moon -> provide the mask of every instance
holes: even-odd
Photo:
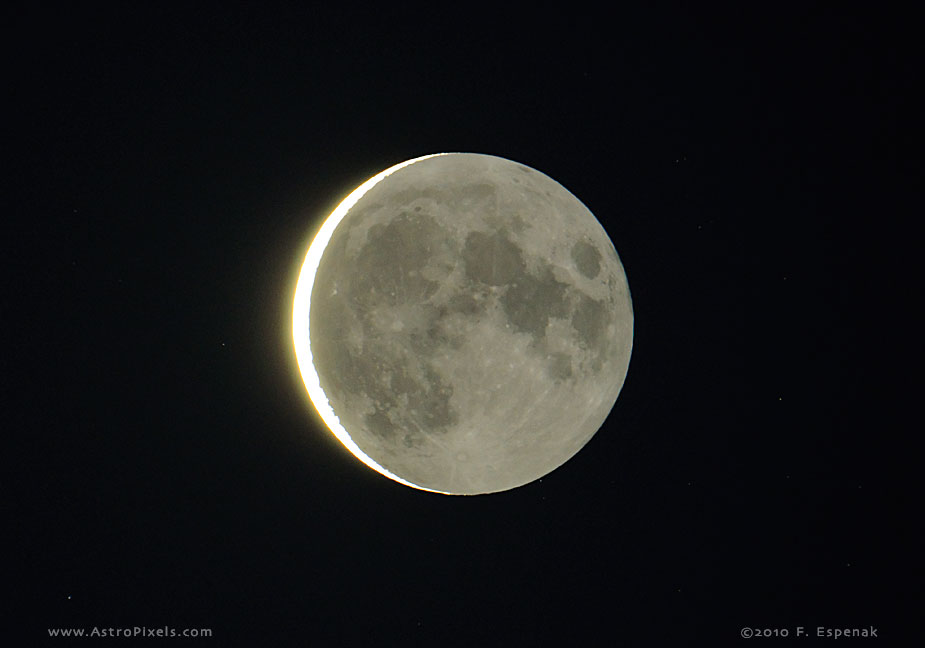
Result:
[[[381,172],[357,188],[329,215],[307,251],[298,282],[293,306],[293,337],[301,375],[313,404],[336,437],[364,464],[406,486],[447,494],[471,495],[505,491],[539,479],[572,458],[597,432],[613,408],[628,372],[633,336],[633,309],[626,275],[613,243],[589,209],[559,183],[535,169],[500,157],[473,153],[443,153],[409,160]]]

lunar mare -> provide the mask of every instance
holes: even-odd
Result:
[[[444,493],[473,494],[503,491],[536,480],[566,462],[595,434],[612,409],[626,376],[632,347],[633,313],[626,276],[613,244],[594,216],[576,197],[546,175],[514,162],[489,155],[458,153],[429,156],[401,164],[368,181],[334,211],[309,249],[297,290],[292,326],[299,364],[312,400],[336,436],[364,463],[403,484]]]

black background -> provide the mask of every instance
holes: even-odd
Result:
[[[301,4],[281,8],[207,3],[67,9],[33,3],[4,6],[6,217],[2,219],[3,509],[10,564],[6,629],[22,646],[41,643],[48,627],[212,627],[211,645],[575,645],[584,642],[663,646],[740,644],[739,628],[879,627],[879,645],[895,645],[921,631],[922,589],[917,351],[912,322],[916,209],[908,187],[921,175],[921,149],[911,140],[912,91],[921,73],[908,16],[828,7],[696,8],[607,9],[433,5],[429,8]],[[362,466],[324,429],[301,385],[290,335],[291,302],[303,254],[326,215],[360,182],[401,160],[442,151],[484,152],[520,161],[555,178],[587,204],[609,232],[627,271],[635,309],[634,351],[626,384],[605,426],[575,458],[540,481],[506,493],[468,498],[437,496],[397,485]]]

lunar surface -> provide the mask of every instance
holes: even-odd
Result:
[[[562,465],[585,445],[607,418],[625,381],[632,347],[633,313],[627,279],[614,246],[593,214],[571,193],[543,173],[501,157],[454,152],[414,159],[382,172],[354,191],[330,216],[311,245],[297,287],[292,328],[300,368],[313,403],[336,436],[359,459],[388,477],[415,488],[451,494],[479,494],[506,490],[529,483]]]

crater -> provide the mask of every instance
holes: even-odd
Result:
[[[574,244],[571,250],[571,256],[581,274],[590,279],[596,278],[600,271],[600,267],[601,255],[597,248],[590,244],[584,241],[579,241]]]

